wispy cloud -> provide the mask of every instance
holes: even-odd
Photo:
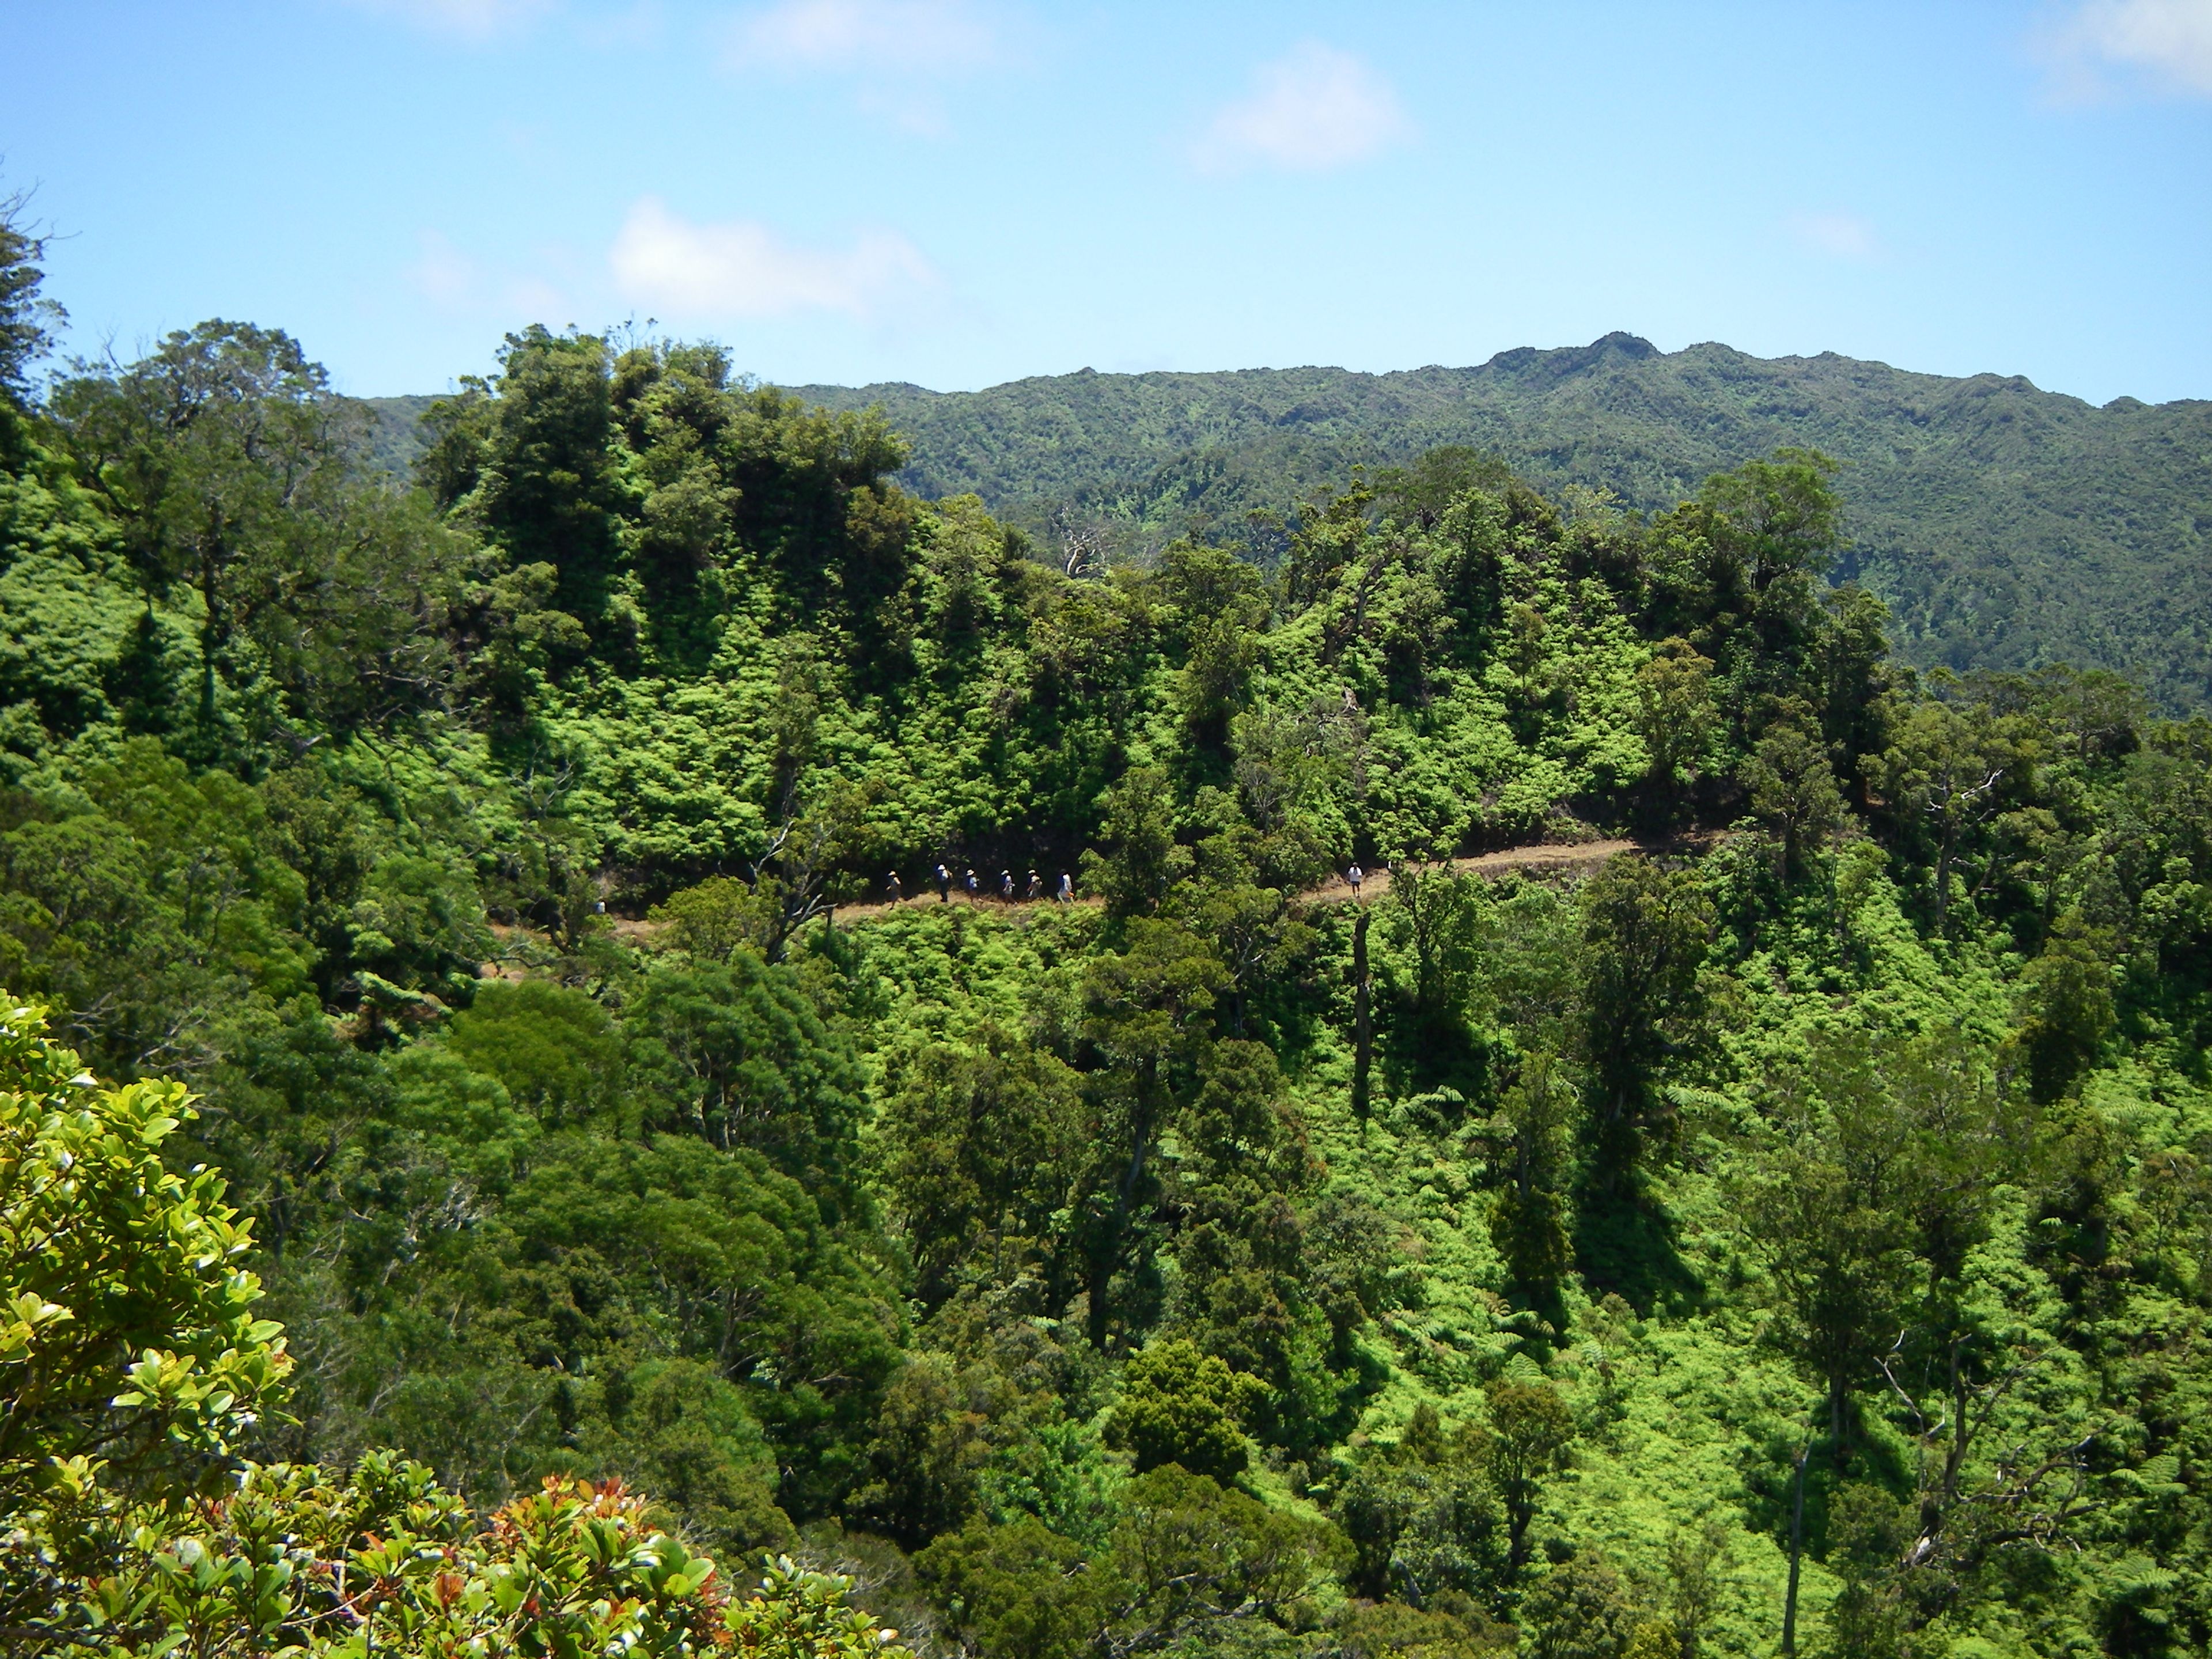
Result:
[[[722,60],[726,70],[833,77],[856,83],[855,101],[860,111],[914,133],[939,137],[951,125],[943,87],[948,81],[1005,63],[1007,54],[1007,12],[976,0],[776,0],[735,17],[725,32]]]
[[[487,264],[465,252],[439,230],[424,228],[418,235],[419,257],[404,270],[404,281],[437,311],[448,315],[497,317],[510,325],[524,318],[555,325],[574,319],[578,311],[568,293],[542,273]],[[555,266],[566,263],[558,250],[540,250]]]
[[[611,249],[610,264],[624,297],[680,318],[765,318],[811,310],[834,312],[870,321],[939,284],[935,271],[914,245],[890,231],[866,230],[843,249],[807,248],[789,244],[765,225],[750,220],[696,224],[678,216],[659,198],[645,197],[634,206]]]
[[[481,274],[475,262],[459,251],[444,234],[433,229],[420,233],[421,257],[405,272],[410,283],[425,296],[441,307],[453,307],[465,303],[474,297],[481,282]]]
[[[725,57],[731,67],[765,66],[782,70],[824,72],[868,76],[953,74],[994,63],[1001,47],[1000,33],[988,16],[966,0],[781,0],[737,17],[728,32]]]
[[[1869,263],[1880,258],[1883,250],[1875,227],[1865,218],[1846,211],[1827,210],[1798,213],[1784,222],[1796,240],[1808,250],[1830,258],[1859,263]]]
[[[551,9],[553,0],[349,0],[358,9],[404,21],[434,33],[475,42],[483,42],[517,32]]]
[[[1308,41],[1256,70],[1249,94],[1220,109],[1195,147],[1194,157],[1208,171],[1233,172],[1257,165],[1317,171],[1364,159],[1410,136],[1411,125],[1392,87],[1376,70],[1356,56],[1318,41]]]
[[[2079,99],[2109,95],[2134,83],[2159,90],[2212,96],[2212,0],[2087,0],[2046,32],[2042,43],[2058,75],[2061,96]]]

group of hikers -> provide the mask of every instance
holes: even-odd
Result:
[[[934,867],[933,877],[940,902],[948,902],[957,880],[950,866],[941,862]],[[981,880],[975,869],[969,866],[957,882],[970,902],[980,902],[983,896]],[[1032,867],[1019,896],[1024,902],[1037,902],[1044,895],[1044,878]],[[1018,901],[1016,879],[1011,870],[1002,870],[998,882],[998,897],[1009,906]],[[887,873],[885,890],[888,902],[896,906],[905,898],[901,875],[895,869]],[[1062,871],[1053,896],[1056,903],[1073,904],[1074,896],[1072,875]],[[1361,897],[1364,872],[1358,864],[1352,864],[1341,878],[1352,889],[1355,898]]]
[[[953,872],[945,864],[940,863],[934,867],[933,877],[940,902],[948,902],[957,881]],[[1044,878],[1033,867],[1028,873],[1026,885],[1018,896],[1025,902],[1036,902],[1045,895]],[[982,898],[981,882],[975,869],[969,867],[957,883],[971,903]],[[1018,897],[1016,879],[1011,870],[1001,870],[997,893],[1001,902],[1014,904]],[[1063,871],[1059,877],[1053,897],[1060,904],[1073,904],[1074,896],[1072,875]],[[895,869],[888,873],[885,886],[889,903],[898,904],[904,897],[902,878]]]

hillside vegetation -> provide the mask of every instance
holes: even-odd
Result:
[[[909,385],[799,388],[799,395],[833,409],[879,407],[914,447],[901,483],[928,497],[969,491],[1052,547],[1088,528],[1115,549],[1152,548],[1190,530],[1278,549],[1280,536],[1246,526],[1252,511],[1286,515],[1315,489],[1343,485],[1352,465],[1405,466],[1438,446],[1470,446],[1555,496],[1570,487],[1608,489],[1633,512],[1663,513],[1711,475],[1792,444],[1816,448],[1847,464],[1835,484],[1846,512],[1840,574],[1863,580],[1888,603],[1899,653],[1918,665],[2018,669],[2063,661],[2130,673],[2173,713],[2203,707],[2212,689],[2212,402],[2146,405],[2125,398],[2100,409],[2010,377],[1948,379],[1842,357],[1759,359],[1715,343],[1663,355],[1634,337],[1615,333],[1582,349],[1507,351],[1479,367],[1367,375],[1325,368],[1204,374],[1072,374],[1026,380],[973,393],[935,394]]]
[[[373,461],[356,409],[281,331],[213,321],[33,393],[38,248],[10,230],[0,257],[0,1628],[25,1652],[680,1654],[1209,1659],[2185,1655],[2212,1642],[2212,724],[2160,719],[2136,686],[2100,672],[1918,675],[1891,656],[1881,599],[1832,575],[1850,474],[1802,448],[1731,464],[1646,516],[1547,495],[1465,454],[1354,477],[1285,522],[1270,558],[1183,535],[1144,562],[1063,563],[971,495],[918,495],[896,422],[744,384],[713,345],[518,332],[492,377],[438,403],[410,483]],[[1454,869],[1456,855],[1607,839],[1649,852]],[[1389,891],[1340,897],[1350,864],[1389,867]]]

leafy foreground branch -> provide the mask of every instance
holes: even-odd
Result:
[[[0,1015],[0,1638],[13,1653],[664,1656],[729,1650],[792,1658],[901,1654],[896,1635],[843,1601],[848,1581],[776,1559],[749,1595],[727,1590],[713,1562],[658,1526],[651,1503],[622,1485],[553,1476],[482,1520],[420,1464],[374,1451],[344,1478],[312,1465],[255,1465],[233,1452],[262,1413],[279,1408],[289,1363],[278,1326],[252,1316],[259,1280],[236,1265],[252,1242],[214,1176],[165,1171],[161,1148],[192,1109],[174,1083],[100,1088],[69,1051],[45,1038],[38,1010],[9,1005]]]

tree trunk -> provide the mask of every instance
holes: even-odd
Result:
[[[1802,1544],[1805,1471],[1811,1446],[1809,1439],[1796,1461],[1788,1576],[1782,1639],[1783,1659],[1796,1659],[1796,1629]]]
[[[1355,1005],[1354,1012],[1355,1063],[1352,1102],[1356,1118],[1364,1122],[1369,1115],[1372,1039],[1371,995],[1367,944],[1370,914],[1363,906],[1358,911],[1354,927],[1352,966]]]
[[[1131,1122],[1131,1158],[1117,1188],[1106,1236],[1092,1261],[1088,1334],[1094,1345],[1103,1346],[1108,1322],[1111,1274],[1121,1263],[1133,1205],[1147,1163],[1152,1130],[1158,1118],[1152,1091],[1157,1085],[1156,1060],[1144,1061],[1136,1079],[1137,1094]]]
[[[1947,940],[1951,937],[1951,918],[1949,908],[1949,882],[1956,835],[1955,829],[1947,823],[1945,829],[1939,840],[1937,867],[1936,872],[1936,896],[1939,934]]]
[[[211,744],[216,717],[216,657],[224,638],[216,557],[204,550],[201,559],[200,586],[204,612],[200,636],[202,661],[198,718],[204,738]]]

